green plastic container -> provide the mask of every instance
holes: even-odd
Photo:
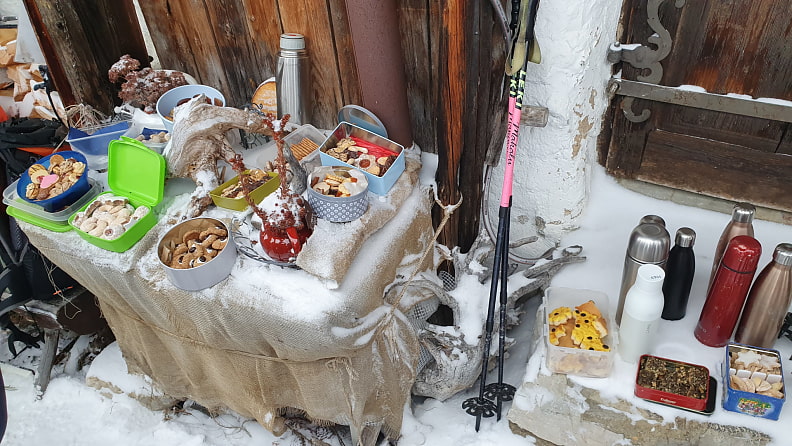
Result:
[[[248,207],[248,203],[243,197],[237,198],[230,198],[221,196],[224,189],[239,182],[239,176],[236,176],[222,184],[210,192],[210,196],[216,206],[236,211],[245,211]],[[250,195],[255,204],[259,204],[265,198],[277,189],[280,183],[279,176],[276,172],[267,172],[271,178],[267,182],[253,190]]]
[[[97,199],[109,194],[128,198],[130,204],[136,207],[144,206],[150,209],[148,213],[116,239],[108,240],[90,235],[80,230],[73,223],[76,213],[68,219],[69,224],[79,235],[90,243],[107,250],[115,252],[124,252],[130,248],[136,243],[157,223],[157,219],[152,209],[162,201],[164,192],[164,182],[166,170],[166,163],[163,156],[145,146],[142,142],[123,136],[120,140],[115,140],[110,143],[108,151],[108,182],[111,192],[99,195]],[[91,203],[87,203],[79,212],[83,212]]]
[[[19,220],[21,220],[54,232],[68,232],[73,228],[66,222],[54,221],[45,219],[30,213],[25,212],[13,207],[9,206],[5,209],[7,214]]]

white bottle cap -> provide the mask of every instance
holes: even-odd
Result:
[[[303,34],[293,33],[285,33],[280,35],[280,48],[284,50],[296,51],[305,49],[305,42]]]

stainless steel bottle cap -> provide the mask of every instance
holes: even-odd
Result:
[[[655,223],[645,223],[637,226],[631,233],[627,251],[627,255],[638,261],[645,263],[660,263],[665,261],[668,257],[670,241],[670,236],[665,227]]]
[[[676,233],[675,240],[675,244],[681,247],[692,247],[695,241],[696,235],[695,231],[692,228],[684,227],[679,229]]]
[[[663,226],[666,226],[665,220],[661,217],[657,215],[655,215],[649,214],[651,215],[646,215],[639,220],[639,224],[650,223],[655,223],[659,224]]]
[[[732,219],[734,222],[747,223],[751,222],[755,213],[755,208],[752,204],[743,202],[735,204],[733,210],[732,215]]]
[[[285,33],[280,35],[280,45],[281,49],[294,51],[301,50],[305,49],[305,42],[303,34],[291,33]]]
[[[788,243],[782,243],[776,246],[773,256],[773,260],[778,263],[785,266],[792,265],[792,244]]]

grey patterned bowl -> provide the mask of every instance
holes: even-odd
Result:
[[[307,199],[317,217],[326,220],[337,223],[350,222],[362,216],[368,208],[368,184],[365,175],[354,169],[343,167],[321,166],[316,168],[308,178]],[[338,197],[325,195],[317,191],[311,186],[319,180],[323,179],[327,173],[334,173],[353,177],[357,179],[358,186],[362,191],[347,197]]]

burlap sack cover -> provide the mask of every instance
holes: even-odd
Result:
[[[295,408],[314,421],[350,425],[354,437],[362,444],[374,444],[380,431],[395,439],[400,433],[403,411],[415,377],[419,351],[418,340],[403,312],[383,303],[383,293],[396,278],[410,275],[431,239],[430,190],[417,184],[418,159],[408,156],[407,170],[382,202],[375,199],[364,220],[346,224],[320,223],[297,262],[303,270],[286,269],[261,263],[240,254],[229,278],[210,288],[195,292],[182,291],[170,283],[155,254],[159,238],[171,227],[166,214],[144,238],[125,253],[112,253],[89,244],[74,232],[55,233],[21,222],[22,227],[41,252],[96,295],[131,372],[148,375],[162,392],[177,398],[190,398],[211,409],[228,408],[254,419],[276,434],[283,430],[282,413]],[[223,210],[212,209],[204,215],[227,219]]]

